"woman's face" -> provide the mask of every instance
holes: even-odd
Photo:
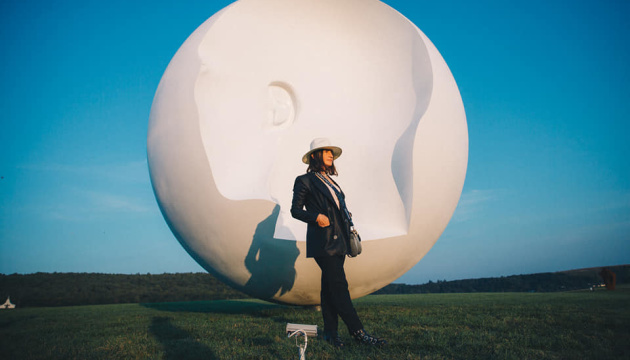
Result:
[[[324,149],[322,153],[322,159],[325,166],[328,167],[332,166],[334,157],[332,151],[330,150]]]

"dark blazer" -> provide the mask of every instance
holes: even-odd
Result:
[[[291,211],[293,217],[307,223],[307,257],[313,257],[343,255],[347,254],[347,243],[349,238],[350,228],[348,221],[338,208],[329,189],[314,173],[307,173],[297,177],[294,184]],[[326,227],[320,227],[316,221],[319,214],[325,214],[330,219],[330,225]],[[341,191],[341,195],[345,200],[345,195]]]

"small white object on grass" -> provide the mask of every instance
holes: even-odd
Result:
[[[304,345],[298,345],[296,336],[296,345],[299,349],[300,360],[304,360],[306,359],[305,355],[308,341],[308,335],[317,337],[317,325],[295,324],[291,323],[287,323],[286,331],[289,338],[300,334],[304,336]]]
[[[317,325],[295,324],[291,323],[287,323],[286,330],[287,334],[290,334],[296,331],[301,330],[307,335],[312,337],[316,337],[318,332],[318,328]]]

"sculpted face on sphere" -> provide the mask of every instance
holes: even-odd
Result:
[[[338,160],[339,180],[345,191],[364,240],[378,239],[407,234],[412,196],[412,174],[409,156],[413,147],[413,136],[430,100],[433,78],[426,48],[414,26],[407,21],[400,21],[400,15],[382,4],[364,7],[362,16],[357,16],[354,8],[307,1],[300,7],[275,6],[282,1],[243,1],[235,4],[217,18],[204,36],[197,51],[201,64],[194,91],[203,143],[218,191],[230,200],[266,199],[281,206],[274,238],[305,241],[306,226],[289,215],[293,179],[306,170],[300,159],[314,137],[329,137],[344,149],[344,156]],[[287,31],[285,26],[296,20],[300,20]],[[373,18],[379,18],[379,26],[374,26]]]
[[[238,0],[204,22],[182,45],[164,73],[152,104],[147,141],[148,162],[154,191],[165,220],[183,247],[202,267],[226,283],[254,297],[291,304],[314,305],[320,301],[320,271],[315,262],[305,257],[306,225],[290,217],[293,180],[308,167],[300,161],[314,138],[328,138],[344,152],[334,163],[355,224],[365,242],[361,256],[346,260],[345,269],[352,299],[371,293],[403,275],[428,252],[448,223],[461,194],[467,166],[468,142],[465,114],[459,91],[446,63],[429,39],[406,18],[379,0]]]

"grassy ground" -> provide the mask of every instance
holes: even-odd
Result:
[[[522,294],[517,293],[386,295],[370,296],[355,301],[356,307],[368,331],[388,339],[390,345],[384,349],[376,349],[352,343],[344,330],[341,335],[349,342],[345,350],[336,350],[320,339],[309,338],[306,359],[626,359],[630,358],[630,289],[622,288],[615,291]],[[225,300],[204,302],[86,306],[57,308],[29,308],[0,311],[0,359],[296,359],[299,353],[294,339],[288,339],[284,332],[287,322],[322,325],[321,314],[313,309],[283,306],[252,300]]]

